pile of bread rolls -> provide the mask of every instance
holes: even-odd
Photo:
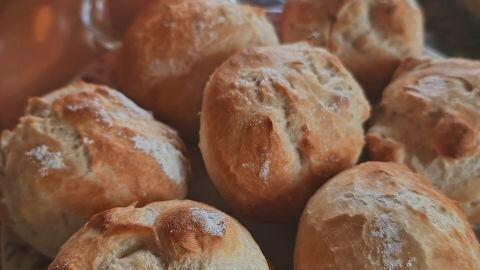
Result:
[[[228,0],[155,0],[141,12],[126,34],[114,66],[116,91],[109,86],[76,82],[42,97],[31,98],[25,113],[14,130],[2,132],[0,143],[0,206],[2,222],[38,251],[53,259],[49,270],[157,269],[192,270],[233,269],[237,270],[292,269],[290,265],[271,265],[250,233],[232,216],[204,203],[186,200],[190,183],[197,181],[198,176],[192,173],[189,152],[198,144],[208,174],[215,188],[232,209],[227,211],[238,217],[264,222],[298,224],[293,270],[332,269],[480,269],[480,248],[470,224],[480,223],[480,62],[466,59],[433,59],[423,56],[423,21],[421,9],[414,0],[288,0],[278,26],[281,45],[264,9]]]

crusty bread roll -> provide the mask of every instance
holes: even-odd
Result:
[[[131,98],[145,108],[150,110],[163,121],[179,129],[180,133],[188,139],[198,139],[199,115],[204,86],[215,68],[236,51],[247,47],[278,44],[277,38],[273,28],[266,18],[264,10],[246,5],[240,5],[228,0],[156,0],[137,19],[126,35],[122,52],[117,65],[118,83],[121,89]]]
[[[103,210],[118,206],[127,206],[134,202],[147,203],[154,201],[182,198],[186,195],[190,166],[184,145],[174,130],[154,120],[151,115],[138,107],[118,92],[106,87],[83,83],[75,83],[41,98],[31,98],[27,111],[14,131],[5,131],[1,136],[0,153],[2,159],[0,179],[0,186],[3,191],[2,206],[7,209],[9,225],[23,238],[44,254],[54,256],[61,245],[68,237],[85,223],[91,215]]]
[[[455,269],[470,270],[480,269],[480,247],[460,208],[421,177],[401,164],[372,162],[362,164],[343,172],[332,179],[319,190],[309,201],[300,221],[297,235],[295,251],[295,270],[351,269],[380,270],[420,269],[443,270],[451,270]]]
[[[384,88],[389,82],[394,71],[402,59],[411,56],[418,56],[422,53],[423,41],[423,20],[421,11],[414,0],[320,0],[288,0],[285,6],[280,25],[281,39],[286,42],[295,42],[301,40],[308,40],[313,44],[327,48],[337,55],[363,86],[366,93],[373,101],[379,99]]]
[[[411,59],[404,62],[397,72],[395,80],[385,90],[379,114],[373,122],[367,136],[367,143],[371,159],[382,161],[391,161],[404,163],[433,182],[439,188],[449,196],[462,204],[469,220],[474,223],[480,223],[480,61],[453,59],[417,60]]]
[[[233,218],[218,210],[201,203],[190,201],[164,201],[150,204],[142,208],[128,207],[109,210],[96,215],[63,246],[57,257],[48,269],[53,270],[101,270],[105,269],[126,270],[134,269],[139,270],[249,270],[269,270],[268,265],[261,251],[247,230]]]
[[[370,107],[360,87],[336,57],[321,48],[315,48],[305,44],[288,45],[246,49],[228,59],[212,76],[205,90],[201,116],[200,147],[208,172],[218,190],[234,209],[247,216],[266,221],[287,221],[299,216],[308,198],[326,179],[355,164],[364,143],[363,122],[369,117]]]

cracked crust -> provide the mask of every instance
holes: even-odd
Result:
[[[111,269],[122,270],[139,269],[157,270],[178,269],[201,270],[223,269],[242,270],[269,270],[268,265],[260,249],[246,229],[234,219],[218,210],[204,204],[191,201],[172,201],[152,203],[142,208],[129,207],[113,209],[97,214],[63,246],[57,257],[49,267],[48,270],[96,270]]]
[[[258,219],[272,221],[288,221],[298,216],[309,196],[330,177],[356,163],[364,142],[362,124],[369,116],[370,108],[359,86],[336,57],[322,49],[303,44],[246,49],[228,59],[213,75],[205,90],[201,116],[200,147],[209,175],[220,192],[233,208],[244,214]]]
[[[421,176],[412,172],[405,166],[393,163],[369,162],[358,165],[345,171],[334,177],[317,192],[309,201],[302,215],[297,234],[294,263],[296,270],[327,269],[365,269],[369,270],[432,269],[441,270],[460,269],[471,270],[480,269],[480,246],[462,211],[454,202],[438,191]]]
[[[373,160],[402,162],[424,176],[449,196],[462,204],[471,223],[480,223],[480,217],[480,149],[480,62],[460,59],[435,60],[425,59],[409,59],[404,62],[396,73],[396,79],[386,88],[381,104],[381,110],[367,134],[367,144],[370,155]]]
[[[337,55],[363,86],[367,96],[375,100],[379,99],[384,87],[389,83],[394,71],[402,59],[409,57],[420,56],[423,48],[423,19],[420,9],[414,0],[365,0],[361,1],[353,0],[288,0],[285,6],[280,25],[280,32],[283,42],[295,42],[307,39],[313,45],[324,47]]]
[[[177,0],[173,1],[155,1],[138,17],[125,36],[123,48],[117,66],[117,80],[121,90],[143,107],[153,111],[156,117],[177,128],[184,137],[198,140],[199,114],[204,87],[213,71],[232,54],[244,48],[277,44],[278,40],[274,29],[268,20],[263,9],[247,5],[241,5],[229,0]]]
[[[24,239],[44,254],[54,256],[60,246],[68,237],[85,223],[92,214],[117,206],[125,206],[135,202],[143,204],[154,201],[182,198],[186,195],[190,166],[184,145],[174,130],[154,120],[150,114],[141,109],[119,93],[106,87],[78,82],[43,97],[30,99],[26,113],[13,131],[6,131],[2,134],[0,151],[3,161],[3,172],[0,183],[4,198],[3,205],[8,211],[9,225]],[[176,161],[165,164],[165,157]]]

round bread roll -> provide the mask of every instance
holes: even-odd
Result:
[[[205,90],[201,116],[200,147],[209,175],[222,196],[237,211],[247,216],[263,221],[289,221],[299,216],[307,200],[324,181],[356,163],[364,143],[362,123],[369,117],[370,107],[360,87],[336,57],[321,48],[315,48],[303,43],[280,46],[246,49],[231,57],[214,73]]]
[[[373,101],[379,99],[384,88],[389,82],[395,70],[402,59],[421,55],[423,46],[423,19],[421,11],[415,0],[321,0],[289,0],[285,6],[280,25],[280,31],[283,41],[292,42],[307,40],[315,45],[324,47],[337,55],[363,86],[366,93]]]
[[[267,19],[263,9],[246,5],[240,5],[228,0],[164,0],[154,2],[140,14],[125,36],[123,48],[117,66],[118,84],[126,94],[143,107],[150,110],[163,121],[177,128],[184,137],[198,140],[199,114],[204,87],[214,69],[235,52],[248,47],[278,44],[275,31]]]
[[[96,215],[63,246],[57,257],[49,267],[48,270],[101,270],[105,269],[128,270],[132,269],[143,270],[221,270],[225,269],[238,270],[269,270],[268,264],[260,249],[246,229],[233,218],[216,209],[201,203],[190,201],[164,201],[150,204],[142,208],[128,207],[109,210]]]
[[[393,163],[370,162],[362,164],[343,172],[332,179],[311,198],[301,218],[298,230],[294,258],[295,270],[351,269],[384,270],[416,269],[449,270],[455,269],[470,270],[480,269],[480,247],[460,208],[455,203],[439,192],[425,180],[402,165]]]
[[[436,186],[449,196],[462,204],[467,216],[472,223],[480,223],[480,61],[474,61],[458,59],[431,59],[418,60],[412,59],[406,61],[397,71],[395,80],[386,88],[381,104],[381,111],[372,124],[367,136],[368,151],[372,160],[402,162],[431,181]]]
[[[0,153],[3,161],[0,166],[0,186],[2,190],[2,206],[7,210],[9,225],[24,239],[44,254],[53,257],[63,243],[95,213],[118,206],[127,206],[134,202],[147,203],[154,201],[184,198],[187,190],[187,180],[190,174],[190,164],[186,157],[185,147],[175,131],[165,125],[155,121],[151,115],[138,107],[118,92],[103,86],[83,83],[75,83],[41,98],[32,98],[29,102],[26,115],[22,117],[18,126],[12,131],[5,131],[1,136]]]

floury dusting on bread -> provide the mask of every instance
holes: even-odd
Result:
[[[151,115],[141,109],[115,90],[102,86],[78,82],[42,97],[32,98],[26,112],[15,129],[5,132],[2,136],[1,149],[3,172],[1,176],[0,187],[10,227],[22,238],[41,253],[50,257],[54,257],[61,245],[96,212],[116,207],[127,206],[137,202],[145,204],[150,202],[184,198],[187,191],[187,181],[190,175],[190,165],[184,144],[173,129],[153,119]]]
[[[245,48],[279,44],[273,25],[268,21],[265,11],[261,8],[237,3],[237,1],[221,0],[178,0],[176,1],[152,1],[151,5],[140,13],[125,35],[122,48],[116,65],[118,85],[126,94],[143,107],[152,111],[156,117],[178,129],[181,135],[190,140],[198,140],[199,120],[203,91],[210,76],[229,56]]]
[[[356,163],[364,143],[362,123],[369,117],[370,107],[361,88],[336,57],[325,50],[304,43],[246,49],[232,56],[217,69],[205,88],[201,115],[200,148],[210,177],[222,196],[235,210],[249,217],[266,221],[283,222],[294,220],[300,213],[311,194],[332,176]]]
[[[91,145],[95,143],[94,140],[91,139],[87,137],[83,137],[82,139],[83,143],[87,145]]]
[[[473,270],[480,269],[480,246],[461,209],[452,201],[438,191],[426,180],[403,165],[393,163],[367,162],[344,171],[327,182],[309,201],[301,217],[298,229],[295,251],[295,270],[352,269],[377,269],[381,270],[428,269],[442,270],[463,269]]]
[[[480,61],[457,59],[408,59],[400,66],[392,83],[385,89],[379,111],[366,135],[367,149],[372,160],[400,162],[405,164],[431,181],[436,187],[461,204],[471,223],[480,223],[480,156]]]
[[[401,227],[393,221],[388,214],[384,214],[375,218],[372,225],[371,234],[380,244],[376,251],[380,254],[381,265],[380,269],[388,270],[405,269],[411,269],[415,261],[415,257],[410,257],[405,263],[398,255],[401,253],[403,242],[402,236],[400,234]]]
[[[281,17],[279,30],[282,40],[288,43],[306,40],[313,45],[323,47],[338,56],[363,87],[368,97],[375,102],[379,99],[384,88],[389,82],[395,70],[403,59],[410,57],[418,57],[422,54],[424,30],[422,12],[416,1],[409,0],[287,0]]]
[[[41,97],[32,97],[16,126],[0,135],[0,223],[0,270],[426,270],[480,270],[480,78],[480,61],[433,56],[435,48],[424,48],[424,21],[419,0],[408,0],[77,0],[81,4],[81,19],[85,29],[67,34],[96,39],[93,43],[109,48],[100,62],[75,77],[117,86],[119,91],[106,86],[76,81]],[[38,3],[41,17],[33,11],[35,29],[50,25],[65,6],[48,6]],[[8,94],[0,91],[0,111],[15,115],[23,93]],[[16,2],[42,2],[0,0],[0,15],[14,16]],[[34,253],[43,258],[41,267],[32,257]],[[435,28],[428,17],[429,37]],[[191,168],[187,147],[193,150]],[[432,4],[424,9],[436,14]],[[183,199],[187,197],[214,205]],[[66,30],[53,27],[51,33]]]
[[[212,212],[202,208],[196,207],[190,209],[193,217],[203,225],[205,232],[215,236],[223,236],[226,230],[225,217],[223,213],[217,212]]]
[[[183,162],[181,158],[182,154],[179,150],[169,143],[156,139],[152,138],[148,138],[138,135],[136,135],[131,139],[134,144],[134,147],[139,150],[143,151],[154,158],[161,166],[167,176],[173,180],[178,183],[184,182],[186,177],[184,167],[183,169],[181,165]]]
[[[83,110],[91,110],[95,112],[98,118],[97,120],[102,122],[106,124],[108,127],[112,127],[113,124],[112,119],[108,112],[105,111],[98,98],[94,98],[93,100],[86,101],[78,103],[69,104],[65,107],[70,111],[75,112]]]
[[[46,145],[41,145],[36,147],[25,153],[29,157],[33,159],[41,165],[39,172],[42,177],[47,176],[49,170],[56,170],[65,168],[65,164],[64,164],[61,152],[51,152]]]
[[[184,270],[266,270],[270,269],[265,258],[260,249],[250,234],[238,221],[226,214],[214,208],[198,202],[183,200],[172,200],[168,201],[151,203],[141,208],[129,207],[117,208],[102,212],[93,216],[87,224],[65,243],[57,256],[48,269],[53,270],[96,270],[113,269]]]

